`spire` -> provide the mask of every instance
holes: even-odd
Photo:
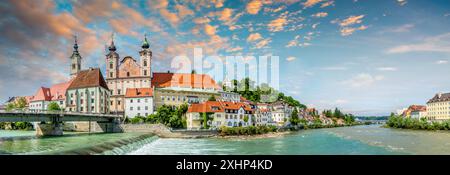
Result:
[[[75,42],[73,48],[74,48],[74,52],[78,52],[78,46],[77,41],[77,37],[78,36],[74,35],[74,40]]]
[[[107,48],[109,48],[109,51],[116,51],[116,46],[114,44],[114,33],[112,33],[111,37],[112,41],[111,39],[111,45]]]
[[[144,37],[144,41],[142,45],[143,50],[144,49],[148,49],[149,48],[149,44],[147,40],[147,36],[145,33]]]

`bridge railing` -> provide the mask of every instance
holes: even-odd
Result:
[[[6,112],[0,112],[1,115],[1,113],[6,114],[30,114],[37,115],[41,114],[46,115],[76,115],[87,116],[100,117],[117,118],[121,118],[124,116],[120,115],[107,114],[95,113],[84,113],[76,112],[58,111],[44,111],[40,112],[24,111],[10,111]]]

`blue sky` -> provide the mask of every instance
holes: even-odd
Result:
[[[412,104],[423,104],[436,93],[450,91],[450,2],[445,0],[283,0],[215,0],[211,1],[201,0],[176,1],[158,0],[122,1],[99,0],[95,1],[10,1],[0,2],[0,11],[3,15],[0,19],[0,100],[5,101],[9,96],[26,95],[33,95],[38,87],[65,81],[69,73],[69,57],[72,51],[73,35],[78,35],[80,44],[80,51],[83,57],[83,67],[101,67],[104,73],[105,65],[105,45],[109,44],[111,33],[115,32],[115,42],[121,57],[129,55],[137,59],[144,32],[149,36],[150,46],[154,54],[153,71],[170,71],[170,62],[173,57],[179,55],[191,56],[193,47],[203,48],[204,56],[213,55],[225,56],[230,55],[274,55],[280,57],[280,76],[281,90],[311,107],[322,109],[340,107],[345,111],[360,115],[383,115]]]

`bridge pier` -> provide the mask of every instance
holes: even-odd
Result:
[[[36,131],[36,135],[39,136],[62,136],[63,134],[63,126],[58,122],[56,123],[41,123],[37,124]]]

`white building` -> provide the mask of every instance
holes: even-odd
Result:
[[[220,99],[219,99],[220,101],[235,102],[240,102],[240,99],[241,97],[239,93],[230,92],[222,91],[220,93]]]
[[[276,102],[272,104],[271,103],[272,108],[271,112],[272,116],[272,120],[277,123],[278,126],[284,126],[288,124],[289,124],[289,118],[293,110],[289,105],[283,102]]]
[[[410,115],[411,118],[414,119],[418,119],[425,118],[427,115],[427,111],[425,110],[414,110],[416,111],[412,111]]]
[[[128,88],[126,92],[125,99],[125,116],[129,118],[133,118],[137,116],[141,116],[145,117],[149,115],[154,113],[153,92],[152,88]]]

